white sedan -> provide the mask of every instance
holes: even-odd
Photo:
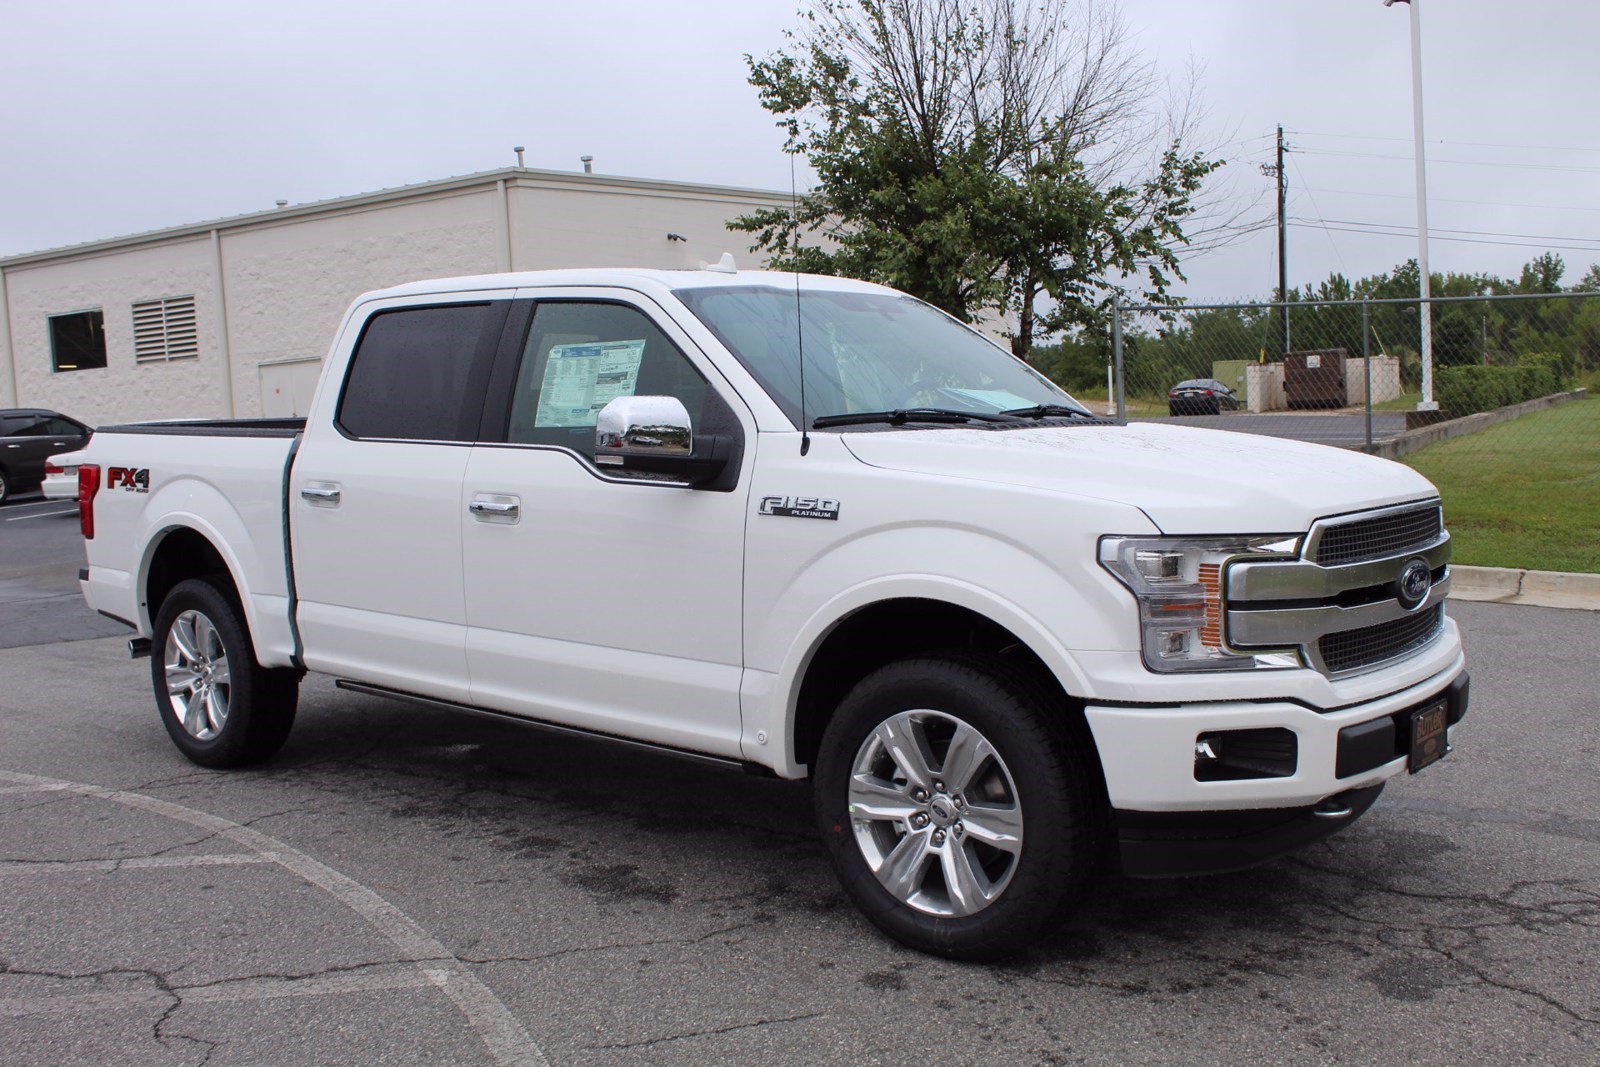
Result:
[[[76,459],[78,453],[74,452],[52,457],[47,460],[45,466],[45,476],[41,486],[45,499],[76,500],[78,495],[78,463]]]

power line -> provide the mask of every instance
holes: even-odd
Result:
[[[1430,202],[1443,202],[1481,206],[1534,209],[1558,211],[1571,211],[1600,212],[1600,207],[1585,207],[1574,205],[1537,204],[1438,197],[1430,196]],[[1314,191],[1333,194],[1405,200],[1409,201],[1414,200],[1414,194],[1401,194],[1366,191],[1345,190],[1316,187]],[[1301,187],[1310,191],[1312,187],[1302,185]]]
[[[1485,142],[1454,141],[1439,139],[1427,139],[1423,143],[1456,146],[1512,149],[1516,150],[1535,150],[1568,151],[1588,153],[1600,153],[1600,148],[1592,148],[1567,145],[1537,145]],[[1352,140],[1370,140],[1413,144],[1413,138],[1387,136],[1320,133],[1296,130],[1290,132],[1300,136],[1321,137]]]
[[[1600,253],[1600,246],[1578,246],[1558,244],[1532,243],[1474,238],[1438,236],[1429,239],[1451,242],[1538,249],[1546,251],[1559,250],[1592,253]],[[1323,224],[1321,228],[1329,231],[1408,239],[1415,239],[1415,231],[1410,233]],[[1314,228],[1317,224],[1312,223],[1292,222],[1291,226],[1306,228]]]
[[[1439,233],[1447,233],[1557,241],[1576,241],[1600,245],[1600,238],[1593,239],[1580,237],[1532,234],[1522,233],[1429,227],[1430,236]],[[1407,224],[1392,224],[1359,220],[1350,220],[1300,217],[1295,221],[1353,226],[1369,226],[1408,229],[1415,233],[1417,227]]]
[[[1432,163],[1531,170],[1588,173],[1600,173],[1600,166],[1525,163],[1450,159],[1428,157],[1427,162]],[[1393,160],[1412,162],[1414,157],[1377,153],[1323,149],[1293,148],[1294,153],[1303,154]]]

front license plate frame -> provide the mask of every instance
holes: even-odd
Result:
[[[1448,735],[1448,700],[1441,698],[1411,711],[1407,718],[1409,744],[1408,769],[1413,775],[1443,758],[1450,750]]]

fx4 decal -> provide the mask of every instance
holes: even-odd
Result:
[[[828,498],[796,496],[766,496],[760,499],[759,514],[829,520],[838,520],[840,505],[838,500]]]
[[[122,488],[127,491],[139,493],[148,493],[150,482],[150,472],[148,468],[140,469],[117,467],[110,467],[107,472],[106,489]]]

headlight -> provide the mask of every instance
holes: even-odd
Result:
[[[1270,535],[1251,537],[1103,537],[1099,544],[1100,563],[1133,593],[1140,606],[1143,660],[1150,670],[1160,672],[1290,668],[1303,666],[1297,652],[1241,652],[1228,649],[1223,631],[1222,572],[1229,559],[1245,555],[1252,559],[1293,558],[1298,551],[1299,535]]]

